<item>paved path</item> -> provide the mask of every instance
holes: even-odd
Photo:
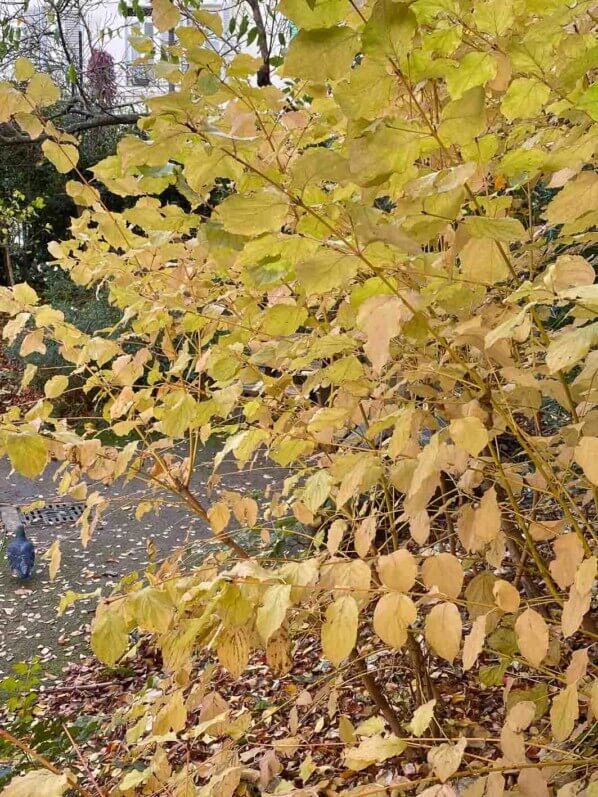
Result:
[[[58,618],[57,609],[60,598],[66,591],[89,592],[100,586],[105,594],[123,576],[138,568],[141,572],[148,563],[147,543],[151,538],[156,548],[158,561],[183,545],[187,562],[197,561],[211,534],[205,524],[183,505],[174,501],[160,510],[159,514],[148,513],[139,521],[135,519],[135,510],[139,502],[157,496],[155,492],[137,481],[126,485],[120,484],[110,488],[110,505],[86,550],[82,547],[78,528],[73,526],[32,526],[28,534],[36,546],[38,557],[34,578],[24,584],[12,578],[5,560],[0,562],[0,675],[9,671],[13,662],[28,660],[38,654],[47,669],[58,670],[65,660],[88,654],[88,626],[95,607],[95,599],[78,602]],[[49,466],[43,477],[32,481],[11,472],[8,459],[0,461],[0,503],[23,505],[36,499],[59,500],[52,477],[54,468]],[[224,476],[217,487],[253,493],[256,498],[274,481],[276,470],[261,468],[239,474],[234,463],[225,461],[220,469]],[[201,500],[207,501],[206,482],[211,472],[210,464],[214,450],[202,450],[191,489]],[[47,562],[40,557],[57,537],[61,540],[62,562],[55,582],[49,580]]]

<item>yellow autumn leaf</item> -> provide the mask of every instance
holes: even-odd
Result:
[[[282,584],[268,587],[264,595],[261,605],[257,611],[256,624],[257,629],[263,642],[267,642],[272,636],[281,626],[285,618],[287,610],[290,605],[290,599],[292,586],[287,584]]]
[[[181,18],[181,14],[174,4],[169,0],[152,0],[152,15],[156,28],[160,32],[165,32],[175,27],[179,22]]]
[[[110,666],[114,665],[127,650],[129,640],[127,626],[121,613],[112,606],[100,604],[91,625],[91,646],[94,653],[101,661]]]
[[[18,283],[11,288],[15,299],[19,302],[25,305],[37,305],[39,301],[39,297],[34,289],[26,283]]]
[[[561,691],[553,700],[550,712],[550,719],[552,732],[555,739],[559,742],[565,741],[571,734],[579,714],[577,685],[574,682]]]
[[[60,91],[49,76],[43,73],[37,72],[30,78],[26,94],[27,98],[34,106],[43,108],[53,104],[59,100],[60,96]]]
[[[450,663],[457,657],[460,648],[462,633],[462,620],[457,606],[452,603],[443,603],[435,605],[426,618],[425,627],[425,637],[427,643],[435,653]]]
[[[422,736],[429,726],[434,716],[434,709],[437,701],[433,699],[418,707],[415,711],[412,718],[409,723],[408,728],[411,733],[415,736],[418,737]]]
[[[514,626],[519,649],[524,657],[534,666],[539,666],[548,653],[549,637],[548,627],[543,617],[536,611],[528,608],[519,616]]]
[[[44,385],[44,393],[47,398],[54,399],[62,395],[67,388],[69,383],[68,377],[64,375],[56,375],[47,381]]]
[[[30,433],[6,434],[4,445],[12,466],[19,473],[28,478],[35,478],[42,473],[49,459],[48,444],[43,436]]]
[[[221,664],[236,678],[240,677],[245,670],[249,661],[250,647],[248,634],[244,628],[236,628],[223,631],[218,638],[216,645],[216,653]]]
[[[45,554],[43,558],[49,561],[49,574],[50,582],[54,580],[60,565],[61,559],[60,540],[55,540]]]
[[[217,535],[226,529],[230,520],[231,513],[228,507],[224,501],[219,501],[210,507],[207,513],[208,519],[214,533]]]
[[[598,437],[583,436],[575,449],[574,455],[577,462],[582,468],[584,473],[591,483],[598,486]]]
[[[344,754],[346,766],[353,771],[359,771],[366,768],[374,763],[381,763],[390,758],[400,755],[405,749],[408,741],[398,738],[392,734],[386,737],[379,735],[375,735],[365,739],[356,747],[346,749]]]
[[[427,759],[434,773],[442,783],[446,782],[459,768],[467,742],[465,738],[460,738],[456,745],[446,743],[430,749],[427,756]]]
[[[14,76],[17,81],[25,81],[30,79],[35,73],[35,66],[27,57],[18,57],[15,62],[14,67]]]
[[[58,172],[63,174],[67,173],[76,167],[79,160],[79,152],[77,148],[71,144],[63,143],[58,143],[47,138],[42,144],[42,150],[47,159],[54,165]]]
[[[481,420],[474,416],[469,416],[451,421],[449,429],[452,438],[454,442],[473,456],[477,456],[488,444],[489,439],[488,433]]]
[[[351,652],[355,646],[357,636],[359,608],[356,601],[350,594],[338,598],[326,609],[325,621],[322,625],[321,632],[323,654],[337,667]]]
[[[155,633],[163,633],[168,630],[174,613],[174,606],[170,597],[166,591],[153,587],[146,587],[132,594],[127,601],[136,622],[140,628]]]
[[[417,574],[417,563],[414,556],[406,549],[401,549],[390,554],[379,556],[377,560],[376,565],[381,580],[384,585],[390,589],[405,593],[409,591],[415,582]]]
[[[425,586],[429,589],[435,588],[442,594],[451,599],[456,599],[460,594],[462,588],[464,577],[463,569],[457,557],[452,554],[446,552],[442,552],[425,558],[422,565],[422,579]]]
[[[71,787],[66,774],[56,774],[45,769],[37,769],[15,777],[4,788],[2,792],[2,797],[61,797]]]
[[[373,620],[374,630],[383,642],[395,649],[400,649],[407,640],[409,626],[415,622],[417,615],[417,610],[412,600],[408,596],[395,592],[381,596],[374,611]]]
[[[497,606],[503,611],[507,613],[514,613],[518,611],[520,604],[521,598],[519,593],[515,586],[505,580],[499,579],[494,583],[493,592]]]

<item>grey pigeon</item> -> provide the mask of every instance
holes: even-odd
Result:
[[[28,579],[31,575],[33,570],[35,558],[35,549],[33,543],[26,538],[24,527],[21,523],[17,528],[15,539],[7,546],[7,558],[13,573],[17,577],[21,579]]]

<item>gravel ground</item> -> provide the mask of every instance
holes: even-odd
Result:
[[[127,485],[113,485],[108,493],[110,505],[86,549],[81,544],[78,527],[73,525],[49,526],[34,525],[27,531],[37,550],[36,570],[31,580],[23,583],[13,578],[4,557],[0,565],[0,675],[7,673],[14,662],[26,661],[35,655],[40,656],[44,669],[57,672],[66,660],[72,661],[89,654],[88,627],[96,602],[95,598],[75,603],[61,618],[56,614],[60,597],[68,590],[84,593],[100,588],[104,594],[123,576],[134,570],[143,570],[148,563],[148,542],[152,541],[157,562],[183,545],[187,560],[195,561],[209,544],[210,533],[206,525],[183,505],[175,502],[163,507],[158,514],[148,513],[140,520],[135,519],[135,510],[140,501],[158,497],[144,483],[133,482]],[[36,499],[59,500],[52,477],[54,468],[49,467],[43,477],[32,481],[11,472],[9,461],[0,459],[0,503],[22,506]],[[259,498],[267,487],[286,475],[278,469],[259,467],[239,474],[234,463],[225,461],[219,469],[223,476],[217,489],[232,489]],[[207,446],[201,453],[191,490],[200,500],[207,501],[206,482],[211,472],[210,463],[215,450]],[[48,577],[48,562],[40,558],[56,538],[60,538],[62,559],[58,574],[53,583]]]

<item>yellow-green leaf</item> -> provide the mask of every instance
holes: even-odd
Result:
[[[79,153],[77,148],[71,144],[58,143],[47,138],[42,144],[42,149],[46,157],[55,167],[61,173],[67,173],[76,167],[79,159]]]
[[[287,610],[290,605],[290,599],[292,586],[285,584],[271,586],[266,591],[262,603],[257,612],[256,626],[261,638],[263,642],[267,642],[270,638],[281,626],[285,618]]]
[[[565,741],[571,734],[579,714],[577,685],[574,683],[561,690],[558,695],[554,698],[550,712],[550,716],[551,726],[554,738],[559,742]]]
[[[324,655],[336,666],[342,662],[352,651],[356,643],[358,623],[358,604],[351,595],[345,595],[336,599],[326,610],[326,618],[321,630],[322,646]]]
[[[40,435],[28,433],[21,434],[7,434],[5,442],[5,447],[13,468],[20,474],[29,478],[35,478],[42,473],[49,459],[48,445],[45,439]]]
[[[56,774],[44,769],[37,769],[15,777],[10,782],[2,791],[2,797],[62,797],[69,787],[69,783],[66,774]]]
[[[128,630],[122,614],[112,606],[101,605],[97,611],[91,626],[91,647],[96,656],[107,665],[111,666],[115,664],[125,652],[128,646]]]
[[[545,84],[534,78],[516,78],[510,85],[501,103],[501,110],[504,116],[510,121],[519,118],[532,118],[538,115],[550,96],[550,88]]]
[[[453,420],[450,424],[450,433],[454,442],[473,456],[477,456],[488,444],[489,439],[487,430],[481,420],[475,416],[470,416]]]
[[[47,381],[44,386],[44,393],[47,398],[54,399],[60,396],[67,389],[69,382],[68,377],[64,375],[56,375]]]
[[[409,731],[415,736],[418,737],[422,736],[429,726],[434,716],[434,709],[436,704],[436,700],[432,699],[416,709],[408,726]]]
[[[221,220],[224,227],[228,232],[243,235],[258,235],[262,233],[280,230],[288,211],[288,201],[282,193],[269,189],[263,189],[252,194],[234,194],[228,197],[218,206],[215,217]]]
[[[347,27],[331,27],[326,29],[308,30],[301,30],[291,41],[284,64],[284,75],[293,76],[306,80],[320,82],[327,80],[337,80],[345,76],[349,72],[359,41],[354,31]]]
[[[174,4],[169,0],[152,0],[152,16],[158,32],[165,32],[175,27],[181,19],[181,14]]]

